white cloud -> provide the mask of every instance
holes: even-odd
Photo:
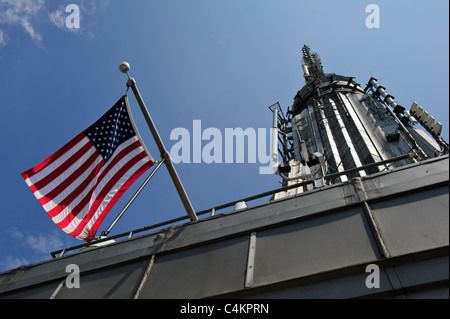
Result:
[[[4,256],[0,262],[0,272],[16,268],[26,265],[30,263],[27,259],[19,257],[19,258],[8,256]]]
[[[68,246],[67,242],[63,237],[64,233],[57,230],[44,233],[33,233],[29,231],[23,231],[16,227],[11,227],[7,232],[14,242],[21,244],[20,252],[21,256],[13,256],[13,251],[10,251],[8,255],[1,256],[0,261],[0,272],[42,261],[50,259],[50,253],[52,252]]]
[[[32,39],[38,43],[40,43],[43,37],[38,33],[34,27],[31,22],[33,18],[41,9],[44,5],[44,0],[0,0],[0,25],[21,26]],[[6,34],[4,30],[2,30],[1,37],[6,38]],[[0,42],[4,44],[6,42]]]
[[[68,28],[66,25],[66,20],[68,16],[69,13],[66,12],[66,7],[62,5],[60,5],[56,10],[52,12],[48,12],[48,17],[51,23],[52,24],[61,30],[73,33],[78,33],[82,34],[85,27],[83,28]]]
[[[7,36],[6,32],[4,32],[1,28],[0,31],[0,47],[5,46],[8,40],[8,36]]]
[[[95,36],[95,22],[94,18],[98,13],[106,10],[110,4],[110,0],[86,1],[81,0],[76,4],[80,7],[80,12],[81,28],[66,28],[66,19],[68,16],[65,6],[61,5],[54,11],[48,13],[48,17],[51,23],[55,26],[61,30],[79,34],[81,35],[85,35],[92,40]]]
[[[25,29],[27,33],[31,36],[31,38],[38,42],[41,42],[42,38],[40,34],[36,32],[33,26],[32,26],[27,18],[22,18],[21,20],[21,24]]]
[[[110,0],[102,0],[98,1],[81,1],[80,6],[81,6],[81,10],[85,13],[92,16],[100,9],[101,10],[106,9],[110,4]]]
[[[64,243],[60,236],[59,232],[54,231],[50,233],[38,234],[34,234],[27,232],[23,232],[16,228],[12,228],[9,232],[10,236],[16,239],[21,241],[27,247],[32,249],[35,253],[42,254],[50,254],[50,252],[60,249],[64,246]]]
[[[63,243],[59,235],[54,233],[52,234],[45,234],[34,235],[28,234],[26,237],[26,243],[34,250],[39,253],[46,253],[48,254],[53,251],[59,249],[63,248]]]
[[[51,23],[57,27],[63,30],[66,29],[65,24],[66,15],[65,12],[65,8],[62,6],[60,6],[56,11],[52,12],[51,11],[48,15]]]
[[[41,44],[43,37],[36,27],[37,22],[41,23],[43,21],[57,27],[61,30],[86,36],[91,39],[95,37],[95,15],[106,10],[110,4],[110,0],[99,0],[95,1],[89,0],[80,0],[75,2],[80,8],[81,28],[66,28],[66,19],[68,15],[65,5],[58,4],[56,10],[54,4],[45,0],[0,0],[0,48],[5,46],[9,41],[7,30],[12,27],[21,27],[31,39],[33,39],[37,44]]]

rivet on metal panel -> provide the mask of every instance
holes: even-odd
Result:
[[[246,279],[245,284],[245,288],[248,288],[253,287],[254,275],[255,258],[256,250],[256,241],[257,237],[256,236],[256,232],[252,232],[250,238],[249,249],[247,265]]]

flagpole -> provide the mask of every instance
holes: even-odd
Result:
[[[127,62],[122,62],[119,66],[119,68],[122,72],[127,74],[128,78],[127,86],[132,88],[132,90],[138,103],[151,132],[162,157],[177,191],[183,204],[186,211],[191,221],[197,221],[198,218],[193,208],[179,177],[171,160],[170,155],[167,151],[157,130],[146,106],[137,87],[136,82],[133,77],[132,79],[128,72],[131,68]]]

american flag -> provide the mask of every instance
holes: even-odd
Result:
[[[65,232],[75,238],[90,242],[94,237],[99,227],[111,209],[129,187],[147,170],[153,165],[154,161],[141,139],[136,128],[130,112],[127,96],[125,94],[115,105],[96,122],[78,135],[56,152],[41,163],[21,174],[28,186],[55,224]]]

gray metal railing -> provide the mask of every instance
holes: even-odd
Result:
[[[68,252],[104,242],[123,237],[130,238],[136,234],[172,224],[188,219],[190,219],[188,215],[183,216],[133,230],[108,237],[95,239],[90,242],[55,251],[51,252],[51,256],[55,258],[64,256]],[[304,186],[313,183],[313,180],[309,180],[265,192],[238,200],[230,202],[224,204],[200,211],[195,214],[198,216],[209,214],[214,217],[217,211],[226,208],[234,206],[238,202],[242,201],[247,202],[273,195],[277,193]],[[337,173],[324,176],[325,179],[333,178],[339,175],[347,174],[372,167],[407,159],[412,161],[418,156],[411,154],[407,154],[386,160],[365,165]]]

